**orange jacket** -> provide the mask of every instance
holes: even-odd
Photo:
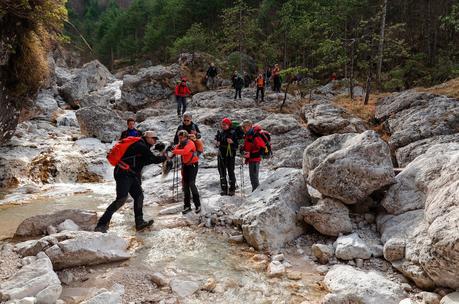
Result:
[[[265,81],[263,76],[258,76],[256,80],[257,87],[262,88],[265,86]]]
[[[181,144],[179,144],[174,148],[173,153],[176,155],[181,155],[182,159],[182,164],[185,165],[189,165],[193,164],[198,163],[199,159],[197,152],[196,147],[193,141],[191,140],[187,140],[186,144],[184,144],[183,149]]]

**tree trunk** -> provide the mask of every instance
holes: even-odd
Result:
[[[381,76],[382,68],[383,56],[384,44],[385,26],[386,22],[387,4],[387,0],[384,0],[383,4],[381,22],[380,35],[378,52],[377,71],[377,81],[379,90],[383,89],[382,88]]]
[[[242,7],[239,12],[239,56],[240,72],[242,75],[243,71],[242,56]]]
[[[286,68],[287,60],[287,34],[288,33],[284,32],[284,53],[283,64],[283,68]]]
[[[369,101],[369,98],[371,90],[371,86],[372,70],[371,64],[370,64],[368,72],[367,80],[366,85],[364,105],[367,105]]]
[[[351,57],[350,70],[349,74],[350,74],[349,81],[349,85],[350,97],[352,101],[354,98],[353,89],[354,85],[353,80],[354,82],[353,76],[354,78],[354,51],[355,39],[353,39],[351,43]]]

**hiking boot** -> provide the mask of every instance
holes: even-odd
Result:
[[[185,215],[190,212],[192,211],[191,207],[186,207],[182,212],[183,215]]]
[[[227,191],[221,191],[220,194],[221,196],[225,196],[229,194],[228,193]]]
[[[234,196],[235,194],[235,190],[229,190],[228,195],[230,196]]]
[[[109,226],[103,225],[97,225],[94,230],[96,232],[107,233],[108,227]]]
[[[199,207],[196,207],[195,212],[197,214],[199,214],[201,211],[201,206],[197,206]]]
[[[153,225],[154,221],[155,220],[151,220],[147,221],[143,221],[138,224],[136,224],[136,231],[140,231],[145,229]]]

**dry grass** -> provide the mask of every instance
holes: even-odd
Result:
[[[459,78],[454,78],[456,79],[452,79],[449,81],[429,88],[425,88],[421,87],[415,89],[422,92],[427,92],[436,94],[441,95],[446,95],[446,96],[454,98],[459,99]]]
[[[385,93],[381,94],[371,94],[368,104],[364,106],[364,97],[356,97],[352,101],[349,96],[345,95],[338,96],[334,101],[335,104],[345,109],[350,113],[368,122],[374,118],[377,100],[382,97],[389,95],[389,93]]]

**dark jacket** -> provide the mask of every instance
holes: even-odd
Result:
[[[196,137],[198,139],[202,138],[201,137],[200,131],[198,125],[193,122],[189,125],[184,125],[183,123],[179,125],[176,131],[174,139],[174,143],[175,145],[178,144],[179,141],[178,136],[178,132],[181,130],[186,130],[190,135],[192,130],[193,130],[197,132]]]
[[[238,143],[239,139],[235,129],[231,128],[225,131],[223,130],[219,130],[216,135],[215,138],[216,141],[219,142],[219,151],[221,156],[226,157],[235,157],[238,147]],[[228,144],[227,139],[229,138],[233,140],[233,144]],[[229,150],[228,146],[230,146]]]
[[[141,132],[136,129],[131,130],[127,129],[128,130],[123,131],[121,134],[120,140],[121,139],[131,136],[140,137],[142,136]]]
[[[248,74],[244,76],[244,85],[246,88],[249,87],[252,81],[251,77]]]
[[[216,77],[218,73],[218,71],[216,67],[214,67],[210,66],[207,71],[206,75],[209,77]]]
[[[244,80],[241,76],[237,76],[233,78],[233,87],[236,89],[242,89],[244,86]]]
[[[157,156],[152,153],[150,149],[151,146],[142,138],[142,139],[138,141],[133,144],[128,148],[123,156],[122,161],[128,165],[129,165],[130,170],[124,170],[117,166],[115,168],[115,175],[124,174],[135,174],[140,178],[143,167],[147,165],[154,164],[158,164],[164,162],[167,158],[164,156]]]

